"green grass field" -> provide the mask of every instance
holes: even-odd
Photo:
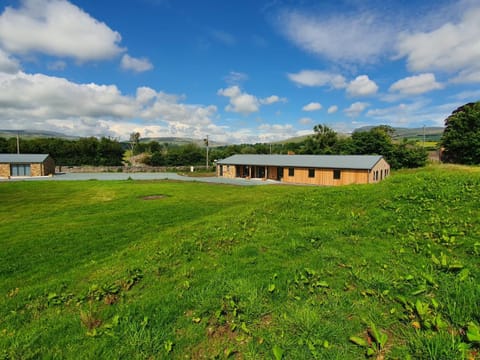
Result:
[[[433,166],[422,169],[397,172],[381,184],[340,187],[265,186],[246,187],[197,183],[117,181],[51,182],[0,182],[0,359],[303,359],[477,359],[480,352],[480,174],[479,168]]]

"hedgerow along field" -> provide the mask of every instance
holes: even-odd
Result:
[[[396,172],[381,184],[337,187],[273,186],[246,187],[197,183],[121,181],[115,182],[0,182],[0,359],[60,358],[137,359],[254,359],[477,359],[480,351],[480,172],[478,168],[433,166],[422,169]]]

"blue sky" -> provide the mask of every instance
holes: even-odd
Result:
[[[214,141],[233,143],[267,142],[311,133],[314,125],[325,124],[340,132],[348,132],[361,126],[383,124],[404,127],[443,126],[445,118],[459,105],[480,99],[480,6],[479,0],[437,1],[381,0],[294,1],[286,0],[188,0],[2,0],[0,11],[0,129],[21,130],[50,130],[78,136],[108,136],[124,140],[133,132],[140,132],[142,137],[161,137],[170,136],[204,138],[206,134]]]

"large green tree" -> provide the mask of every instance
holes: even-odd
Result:
[[[306,139],[304,146],[303,153],[310,154],[331,154],[336,152],[334,148],[338,141],[337,133],[326,125],[319,124],[314,126],[314,135]]]
[[[441,140],[441,144],[444,149],[443,153],[442,160],[448,162],[464,164],[480,164],[480,102],[469,103],[462,106],[453,111],[451,115],[445,120],[445,130]]]
[[[356,153],[359,154],[376,154],[381,155],[387,158],[390,158],[393,151],[394,145],[392,139],[393,130],[391,127],[384,125],[374,127],[368,131],[355,131],[352,135],[352,139]]]

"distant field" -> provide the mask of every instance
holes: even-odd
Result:
[[[479,167],[436,166],[397,172],[380,184],[337,187],[283,186],[242,187],[161,181],[0,182],[0,359],[164,359],[360,359],[368,356],[379,359],[477,359],[480,351],[480,175]]]
[[[422,140],[417,140],[419,139],[415,140],[417,145],[420,146],[424,147],[427,150],[433,151],[439,149],[439,142],[435,141],[427,141],[423,142]]]
[[[418,141],[419,145],[421,145],[425,147],[432,148],[436,148],[438,146],[438,142],[436,141],[428,141],[422,142],[424,141]]]

